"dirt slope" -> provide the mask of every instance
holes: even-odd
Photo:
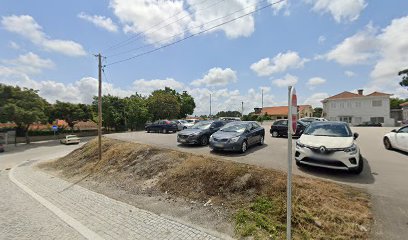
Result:
[[[252,236],[257,239],[283,239],[286,231],[286,174],[279,171],[261,168],[249,165],[226,161],[212,157],[197,155],[140,144],[124,142],[117,140],[103,139],[103,158],[101,162],[97,162],[97,141],[92,141],[64,157],[53,162],[41,165],[42,168],[58,170],[63,176],[73,179],[88,178],[98,182],[114,182],[119,183],[120,187],[131,193],[152,192],[165,192],[170,195],[183,198],[189,201],[201,201],[225,209],[230,215],[230,219],[235,225],[236,237]],[[369,196],[365,193],[357,189],[325,181],[297,176],[293,178],[293,231],[294,239],[367,239],[372,221]]]

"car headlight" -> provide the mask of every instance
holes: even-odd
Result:
[[[209,139],[211,142],[213,139],[213,135],[211,135]]]
[[[298,141],[296,141],[296,148],[299,148],[297,149],[302,148],[306,146]]]
[[[232,144],[233,143],[237,142],[240,138],[240,136],[236,136],[238,137],[234,137],[229,140]]]
[[[353,145],[349,147],[344,149],[344,153],[345,152],[352,154],[356,154],[357,152],[357,147],[354,143]]]

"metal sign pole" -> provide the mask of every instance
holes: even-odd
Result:
[[[287,228],[286,239],[289,240],[291,239],[291,205],[292,179],[292,86],[289,86],[288,89],[288,162],[287,183]]]

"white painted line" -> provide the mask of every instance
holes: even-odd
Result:
[[[70,226],[77,231],[83,236],[88,239],[97,240],[102,240],[103,238],[96,233],[85,226],[81,223],[64,212],[56,206],[30,189],[26,186],[18,181],[14,176],[14,169],[16,168],[12,168],[9,172],[9,179],[20,188],[40,203],[47,208],[62,220]]]

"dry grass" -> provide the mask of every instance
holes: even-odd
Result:
[[[82,177],[92,173],[92,178],[98,181],[106,180],[118,182],[138,188],[144,188],[148,187],[156,191],[166,191],[170,194],[189,199],[203,201],[211,200],[213,204],[224,206],[233,212],[231,218],[236,224],[236,232],[238,236],[252,236],[259,239],[283,239],[286,231],[286,174],[279,171],[226,161],[214,158],[154,147],[147,145],[104,139],[103,144],[103,160],[97,164],[97,148],[96,141],[92,141],[68,155],[54,162],[44,164],[40,167],[61,170],[63,175],[70,177]],[[294,176],[293,183],[293,239],[367,239],[372,221],[369,197],[366,193],[354,188],[316,179]],[[360,230],[363,225],[368,231]]]

